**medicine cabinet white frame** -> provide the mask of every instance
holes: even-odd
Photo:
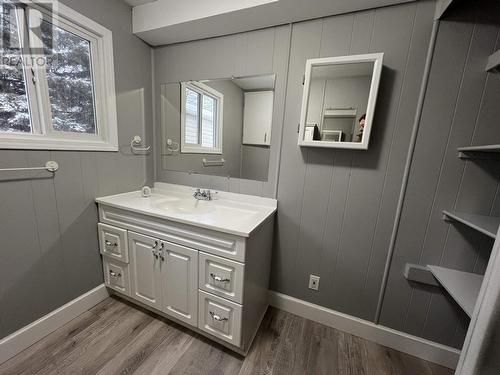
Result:
[[[305,78],[304,85],[299,130],[298,145],[302,147],[311,147],[334,148],[352,149],[367,150],[369,143],[378,91],[383,63],[383,53],[371,53],[373,54],[354,55],[348,56],[332,57],[309,59],[306,62]],[[304,139],[309,101],[312,72],[313,67],[341,64],[360,63],[364,62],[373,62],[374,64],[368,102],[366,113],[366,124],[361,142],[343,142],[321,141],[308,141]]]

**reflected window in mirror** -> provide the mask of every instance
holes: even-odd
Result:
[[[169,170],[263,181],[267,181],[272,147],[273,131],[275,84],[275,74],[264,74],[251,76],[219,78],[194,81],[165,83],[161,85],[160,112],[161,117],[162,147],[161,163],[163,169]]]
[[[383,53],[314,59],[307,60],[299,137],[299,145],[303,146],[360,149],[367,149],[370,134],[381,71]]]
[[[223,109],[223,94],[212,88],[200,82],[183,82],[181,85],[182,96],[181,113],[181,153],[205,153],[222,154],[222,145],[223,123],[222,113]]]

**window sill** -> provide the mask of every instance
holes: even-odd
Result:
[[[207,148],[193,147],[189,147],[183,146],[185,147],[181,147],[181,153],[184,154],[209,154],[222,155],[222,149],[213,149]]]
[[[34,139],[33,138],[15,137],[11,138],[12,139],[4,138],[0,139],[0,149],[12,149],[35,150],[56,150],[79,151],[92,151],[115,152],[119,150],[117,144],[113,144],[109,142],[100,141],[78,140],[70,139],[52,138],[46,137]]]

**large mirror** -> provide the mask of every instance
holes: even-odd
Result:
[[[272,130],[274,102],[275,74],[221,79],[167,83],[161,86],[162,164],[164,169],[263,181],[267,181]]]
[[[383,53],[351,56],[313,59],[307,60],[304,87],[298,145],[303,146],[360,149],[367,149],[371,132],[377,94],[382,68]]]

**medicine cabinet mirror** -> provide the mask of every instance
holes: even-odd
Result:
[[[275,82],[275,74],[167,83],[161,86],[161,115],[163,148],[162,153],[162,169],[263,181],[267,181],[272,134]]]
[[[356,149],[366,150],[368,147],[382,67],[383,53],[312,59],[307,60],[306,67],[299,133],[299,146]]]

